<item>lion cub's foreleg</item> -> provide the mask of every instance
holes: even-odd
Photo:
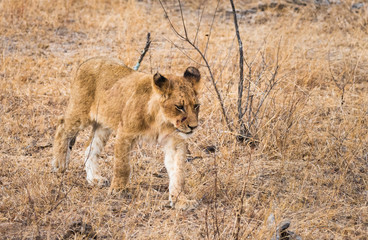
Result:
[[[184,175],[185,169],[185,164],[187,151],[187,147],[186,143],[182,140],[178,139],[169,139],[165,145],[164,149],[165,153],[165,166],[168,172],[169,178],[169,199],[172,207],[176,206],[174,207],[181,209],[186,209],[195,205],[195,201],[191,201],[187,199],[184,192],[185,174]]]
[[[94,124],[88,145],[85,152],[85,168],[87,176],[86,178],[89,184],[96,184],[100,186],[105,186],[108,184],[108,180],[100,174],[98,161],[100,152],[102,151],[112,131],[108,128],[105,128],[98,124]]]
[[[129,157],[131,149],[134,139],[132,136],[126,135],[124,134],[122,129],[118,128],[114,149],[114,159],[113,176],[109,192],[112,193],[117,192],[126,188],[126,184],[128,183],[131,171]]]

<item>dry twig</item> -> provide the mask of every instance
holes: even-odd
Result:
[[[141,63],[142,62],[145,55],[148,51],[149,49],[150,43],[151,45],[150,33],[147,34],[147,39],[145,47],[141,54],[141,55],[137,63],[133,68],[136,72],[139,68]]]
[[[221,94],[218,88],[211,68],[207,59],[205,55],[205,52],[202,52],[195,43],[196,39],[195,37],[194,41],[190,40],[185,23],[182,7],[180,0],[178,0],[184,32],[184,35],[180,33],[179,32],[173,24],[161,0],[159,0],[159,1],[164,12],[166,18],[167,18],[171,28],[174,32],[179,38],[187,43],[200,55],[202,60],[205,62],[205,65],[210,75],[210,80],[215,90],[218,101],[220,105],[222,114],[225,120],[228,130],[232,132],[233,130],[231,125],[225,108],[223,99]],[[210,36],[208,36],[208,40],[207,41],[209,41]],[[216,14],[217,9],[216,7],[215,14]],[[213,26],[214,25],[211,25],[211,30]],[[198,25],[197,32],[199,28],[199,26]],[[208,42],[207,43],[208,46]]]

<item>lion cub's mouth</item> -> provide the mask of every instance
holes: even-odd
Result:
[[[193,133],[193,130],[188,131],[190,132],[185,132],[180,130],[177,128],[176,127],[176,131],[180,133],[182,133],[188,135],[189,135]]]

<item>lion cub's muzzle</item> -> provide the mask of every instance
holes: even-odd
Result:
[[[176,130],[180,133],[185,134],[189,136],[189,135],[193,134],[194,130],[199,126],[197,125],[192,125],[194,126],[188,125],[183,129],[181,129],[177,128]]]

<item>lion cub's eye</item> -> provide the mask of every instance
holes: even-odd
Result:
[[[200,106],[200,104],[195,104],[194,107],[195,110],[199,110]]]
[[[182,105],[175,105],[176,109],[179,111],[185,112],[184,106]]]

